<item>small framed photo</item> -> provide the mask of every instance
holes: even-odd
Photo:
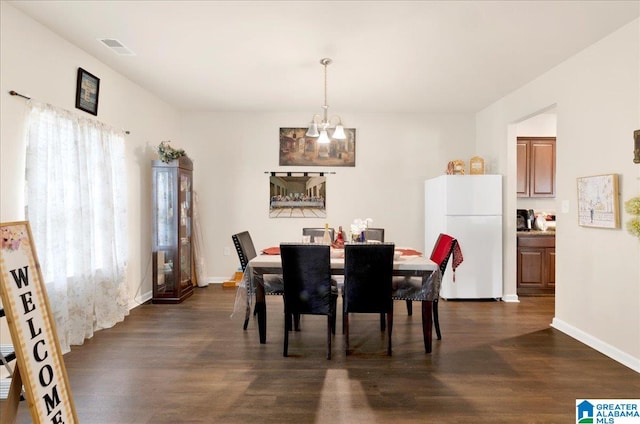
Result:
[[[85,70],[81,68],[78,68],[77,79],[76,102],[76,108],[97,116],[100,80],[100,79]]]
[[[587,227],[594,227],[615,229],[620,227],[618,184],[618,174],[609,174],[607,175],[602,175],[583,177],[577,179],[578,196],[578,211],[579,225]]]

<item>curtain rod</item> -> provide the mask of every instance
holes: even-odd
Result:
[[[10,90],[9,93],[12,96],[16,96],[21,97],[28,100],[31,100],[31,97],[24,95],[13,90]],[[122,130],[126,133],[125,134],[129,135],[130,133],[130,131],[126,130]]]
[[[335,172],[316,172],[294,171],[290,172],[286,171],[284,172],[268,171],[263,172],[266,174],[270,174],[272,176],[302,176],[317,175],[322,176],[330,174],[335,174]],[[297,175],[292,175],[295,174]]]
[[[26,99],[29,100],[31,99],[31,97],[21,94],[13,90],[12,90],[8,92],[10,93],[9,94],[13,96],[18,96]]]

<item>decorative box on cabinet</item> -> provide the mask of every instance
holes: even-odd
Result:
[[[555,173],[556,141],[555,137],[517,137],[517,187],[516,191],[518,197],[555,197]]]
[[[193,294],[192,271],[192,176],[193,167],[192,162],[188,157],[184,156],[168,163],[157,160],[152,162],[153,218],[152,252],[153,258],[153,303],[180,303],[186,298]]]
[[[518,234],[517,239],[517,291],[518,295],[534,295],[555,294],[555,235],[552,233],[547,235],[534,235]]]

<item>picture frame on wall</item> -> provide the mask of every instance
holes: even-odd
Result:
[[[344,128],[346,139],[335,139],[329,134],[330,143],[326,144],[317,143],[318,137],[310,137],[306,136],[307,128],[283,128],[281,127],[279,131],[279,166],[328,166],[355,167],[356,139],[356,130],[353,128]]]
[[[269,218],[326,218],[327,215],[326,210],[326,177],[322,175],[305,175],[296,176],[288,175],[271,175],[269,178]]]
[[[619,197],[618,188],[618,174],[607,174],[603,175],[581,177],[577,179],[579,226],[591,227],[615,229],[620,227]]]
[[[76,99],[76,108],[97,116],[100,84],[100,79],[82,68],[78,68],[77,76]]]

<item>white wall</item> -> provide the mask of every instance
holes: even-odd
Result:
[[[477,130],[478,153],[486,152],[499,158],[498,169],[509,177],[505,186],[505,213],[516,209],[515,182],[515,153],[516,123],[555,104],[557,108],[557,214],[556,251],[558,259],[556,271],[556,308],[553,326],[640,372],[640,242],[622,229],[597,229],[578,226],[576,207],[577,200],[576,177],[613,173],[619,174],[621,202],[640,193],[640,166],[633,164],[633,130],[640,128],[640,21],[636,20],[477,114]],[[516,294],[515,221],[505,223],[505,293]],[[630,218],[623,210],[621,221],[625,222]],[[561,206],[564,200],[570,209],[563,212]]]
[[[132,306],[149,297],[151,288],[150,261],[151,257],[150,160],[156,158],[155,148],[162,140],[177,138],[179,116],[174,109],[58,36],[5,2],[1,2],[0,62],[0,155],[2,162],[0,173],[0,222],[24,220],[24,147],[23,132],[26,103],[24,99],[6,94],[11,90],[32,96],[35,100],[89,116],[75,107],[76,73],[79,66],[100,78],[100,91],[97,120],[132,132],[126,138],[128,192],[129,260],[127,272]]]
[[[337,229],[341,224],[346,232],[355,218],[373,218],[373,227],[385,227],[385,240],[424,250],[424,180],[445,172],[447,162],[454,159],[469,160],[474,154],[474,115],[362,114],[334,111],[340,114],[348,127],[356,128],[356,167],[279,167],[279,127],[303,127],[310,117],[305,113],[213,113],[189,114],[183,118],[182,146],[194,160],[194,188],[199,196],[208,272],[212,279],[229,279],[239,264],[231,239],[232,234],[249,229],[257,249],[276,245],[281,241],[299,241],[303,226],[323,226],[325,221]],[[336,171],[327,177],[327,219],[300,219],[268,218],[269,182],[267,171],[300,171]],[[230,248],[230,256],[223,256],[225,246]]]

